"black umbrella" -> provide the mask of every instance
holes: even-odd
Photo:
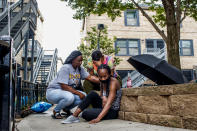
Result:
[[[128,61],[128,62],[136,68],[138,72],[139,72],[159,85],[180,84],[188,82],[187,80],[181,71],[175,67],[169,64],[164,60],[158,58],[152,55],[146,54],[142,54],[144,55],[137,55],[129,58]]]

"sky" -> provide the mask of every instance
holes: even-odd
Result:
[[[63,2],[59,0],[37,0],[38,4],[38,6],[44,18],[43,31],[43,42],[42,44],[44,48],[44,50],[51,50],[57,48],[58,50],[58,56],[62,58],[63,62],[67,56],[74,50],[76,50],[78,45],[79,45],[80,39],[81,21],[72,19],[74,12],[69,6],[66,6],[66,2]]]

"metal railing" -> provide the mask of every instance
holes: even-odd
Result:
[[[14,41],[13,46],[18,53],[21,48],[23,43],[24,43],[23,41],[26,34],[29,29],[29,26],[31,22],[31,26],[36,29],[37,19],[37,2],[32,0],[19,0],[19,1],[11,5],[10,10],[11,21],[10,25],[11,35],[13,37]],[[7,35],[8,33],[8,9],[6,9],[0,16],[0,23],[2,26],[0,29],[0,35]],[[30,13],[30,9],[34,10]],[[22,19],[23,17],[23,21]]]
[[[0,15],[0,21],[4,19],[8,14],[8,8],[6,8]],[[15,3],[10,6],[10,10],[14,10],[18,5],[21,5],[19,4],[23,1],[21,0]]]
[[[57,49],[53,50],[44,50],[44,55],[42,57],[40,67],[39,67],[37,75],[35,75],[35,82],[37,82],[41,84],[46,84],[47,86],[49,82],[56,76],[57,70],[57,64],[58,58],[57,53],[58,53]]]
[[[36,60],[36,65],[35,63],[34,68],[33,71],[34,69],[33,78],[33,82],[35,82],[39,71],[40,67],[44,54],[44,52],[42,48],[38,54],[38,56]]]
[[[132,83],[132,87],[138,87],[144,83],[148,78],[147,78],[136,70],[130,73],[127,74],[130,76]],[[163,59],[167,60],[166,53],[167,55],[166,51],[166,48],[161,49],[157,48],[146,48],[145,50],[144,48],[143,54],[150,54],[155,56],[161,59]],[[127,76],[123,78],[122,81],[123,84],[122,85],[123,88],[126,88],[127,86],[127,82],[128,76]]]
[[[59,50],[55,49],[51,63],[50,69],[49,72],[46,83],[48,84],[55,76],[57,71],[57,66],[58,56],[57,55],[58,51]]]
[[[41,85],[38,83],[34,83],[27,81],[21,80],[21,77],[18,77],[17,82],[18,83],[17,86],[16,90],[17,92],[16,98],[15,103],[16,114],[22,116],[23,118],[24,114],[23,115],[24,111],[29,110],[30,110],[31,106],[37,102],[40,101],[46,101],[46,90],[47,86],[45,85]]]

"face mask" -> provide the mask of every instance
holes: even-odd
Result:
[[[109,79],[110,81],[110,76],[108,79],[104,80],[100,80],[101,83],[108,83]]]

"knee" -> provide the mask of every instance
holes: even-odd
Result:
[[[99,94],[95,93],[97,92],[92,91],[86,96],[92,99]]]
[[[51,95],[51,93],[47,91],[46,96],[47,101],[51,103],[56,104],[55,99],[53,99],[53,95]]]
[[[71,105],[73,103],[75,99],[73,93],[72,95],[68,97],[67,101],[70,102]]]
[[[85,109],[82,113],[82,118],[86,120],[86,121],[90,121],[91,120],[89,116],[89,112],[86,110]]]
[[[75,99],[73,94],[70,95],[68,95],[63,98],[63,102],[64,100],[67,106],[68,106],[72,104],[72,102],[73,104]]]

